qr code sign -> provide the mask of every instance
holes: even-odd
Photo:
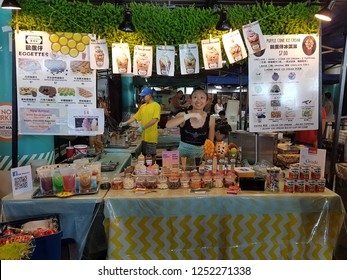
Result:
[[[28,178],[27,176],[23,176],[21,177],[15,177],[14,180],[14,186],[15,190],[19,190],[25,188],[29,187],[28,186]]]

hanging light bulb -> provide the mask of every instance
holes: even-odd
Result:
[[[129,11],[125,11],[124,14],[124,19],[122,23],[120,24],[118,29],[125,32],[135,32],[135,28],[132,22],[132,13]]]
[[[220,18],[216,26],[216,29],[219,30],[223,31],[232,29],[231,28],[231,25],[227,17],[227,11],[223,9],[220,13]]]
[[[20,10],[21,8],[19,4],[16,0],[4,0],[1,6],[2,10],[3,9]]]
[[[336,0],[331,0],[328,6],[327,6],[323,8],[315,14],[315,17],[321,20],[326,21],[331,21],[334,15],[332,11],[333,8],[336,2]]]

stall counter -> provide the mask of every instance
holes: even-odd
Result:
[[[204,259],[208,260],[223,259],[286,259],[331,259],[345,215],[345,210],[340,196],[328,189],[323,193],[275,193],[248,191],[242,191],[235,195],[227,195],[225,188],[215,188],[204,194],[191,193],[189,189],[165,190],[159,190],[145,194],[137,194],[128,190],[110,190],[105,197],[105,206],[104,210],[108,240],[108,259]]]

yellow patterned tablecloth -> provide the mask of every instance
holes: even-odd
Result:
[[[241,192],[237,195],[227,195],[225,189],[213,189],[209,192],[204,194],[191,194],[187,188],[177,190],[157,190],[156,192],[139,195],[127,190],[110,190],[105,197],[105,207],[104,212],[106,219],[105,225],[108,236],[108,259],[205,259],[209,260],[226,259],[331,259],[344,218],[345,212],[340,196],[327,189],[324,193],[307,193],[299,194],[255,192]]]

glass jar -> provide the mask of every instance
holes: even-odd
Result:
[[[182,174],[181,178],[180,179],[181,184],[182,188],[189,188],[190,178],[187,174]]]
[[[125,177],[123,181],[123,185],[124,189],[133,189],[135,186],[135,182],[133,177],[129,172]]]
[[[222,188],[224,186],[224,182],[223,181],[224,177],[221,175],[216,175],[215,177],[214,175],[213,186],[216,188]]]
[[[116,190],[123,189],[123,180],[121,176],[116,176],[112,179],[111,188],[111,189]]]
[[[206,188],[211,189],[213,187],[212,182],[212,176],[211,176],[207,174],[208,175],[204,175],[202,179],[203,183],[203,187]]]
[[[155,176],[150,176],[146,178],[146,181],[145,185],[147,189],[153,189],[157,188],[157,180]]]
[[[191,179],[190,184],[190,188],[193,189],[197,189],[201,188],[201,180],[200,176],[193,176]]]
[[[160,189],[168,189],[168,185],[167,178],[166,176],[159,176],[157,182],[157,187]]]
[[[229,188],[227,187],[235,186],[236,184],[236,175],[234,174],[230,174],[226,176],[224,182],[224,187]]]
[[[137,176],[135,179],[135,187],[138,188],[146,188],[146,182],[145,177],[141,176]]]
[[[180,187],[180,183],[179,178],[178,176],[170,176],[168,180],[168,188],[171,189],[178,189]]]

